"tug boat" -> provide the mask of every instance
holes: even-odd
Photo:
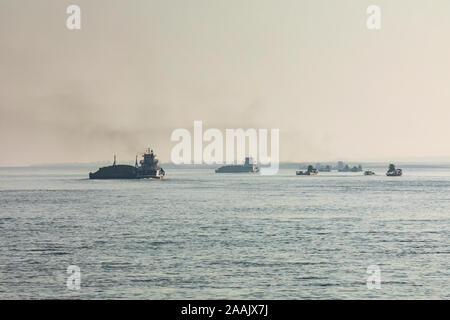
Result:
[[[368,170],[364,172],[365,177],[366,176],[375,175],[375,172]]]
[[[402,169],[396,169],[395,165],[390,163],[389,168],[386,174],[388,176],[402,176]]]
[[[300,171],[302,170],[296,171],[296,175],[306,175],[310,176],[312,175],[316,175],[318,174],[318,170],[311,165],[309,165],[306,171]]]
[[[140,161],[138,166],[137,155],[136,158],[135,166],[127,165],[116,165],[116,156],[114,156],[114,161],[112,166],[103,167],[94,173],[90,172],[88,177],[91,179],[140,179],[144,178],[161,179],[165,176],[165,172],[162,168],[158,166],[158,160],[152,150],[148,149],[147,151],[143,153],[143,160]]]

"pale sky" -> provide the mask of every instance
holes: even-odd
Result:
[[[213,0],[119,0],[73,1],[57,0],[0,0],[0,166],[25,165],[36,163],[103,161],[117,154],[119,159],[133,159],[135,154],[148,146],[153,147],[163,162],[170,160],[170,150],[176,143],[170,141],[171,132],[178,128],[192,129],[194,120],[202,120],[205,128],[280,128],[280,156],[283,161],[332,161],[340,159],[392,159],[414,157],[450,157],[450,0],[395,0],[347,1],[325,0]],[[66,27],[66,9],[71,3],[81,6],[81,30],[70,31]],[[368,30],[366,9],[371,3],[381,7],[381,31]]]

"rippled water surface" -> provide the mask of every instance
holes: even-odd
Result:
[[[450,298],[450,170],[408,169],[403,177],[385,177],[380,169],[377,176],[365,177],[359,174],[323,173],[314,177],[297,177],[294,170],[283,170],[276,176],[214,174],[213,170],[169,170],[166,181],[94,181],[86,179],[86,170],[4,169],[0,170],[0,298],[66,298],[99,299],[120,298],[155,299],[235,299],[388,298]],[[78,265],[81,270],[81,289],[73,292],[66,287],[68,265]],[[381,271],[381,290],[367,290],[368,265],[378,265]]]

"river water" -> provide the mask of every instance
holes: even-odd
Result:
[[[412,299],[450,298],[450,170],[434,169],[405,169],[403,177],[385,177],[382,170],[374,169],[378,175],[365,177],[358,173],[322,173],[314,177],[295,176],[295,170],[282,170],[275,177],[246,174],[216,174],[210,169],[170,169],[165,180],[96,181],[87,179],[87,169],[61,169],[1,168],[0,173],[0,299],[48,299],[52,298],[111,299],[351,299],[359,298]],[[80,290],[67,288],[67,269],[71,264],[80,267]],[[379,267],[381,288],[369,289],[367,283],[369,266]]]

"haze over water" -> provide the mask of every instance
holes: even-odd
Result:
[[[403,177],[386,177],[382,169],[374,169],[378,175],[368,177],[352,173],[322,173],[313,177],[297,177],[294,170],[283,170],[275,176],[215,174],[211,169],[169,169],[166,180],[93,181],[87,179],[88,169],[49,170],[29,168],[2,168],[0,175],[0,298],[59,298],[106,299],[110,298],[169,299],[263,298],[267,299],[356,298],[450,298],[450,273],[448,268],[450,253],[450,171],[441,169],[405,169]],[[81,270],[81,291],[70,291],[66,286],[68,265],[78,265]],[[368,290],[366,269],[369,265],[378,265],[381,270],[381,290]]]
[[[280,129],[280,160],[293,162],[314,160],[331,161],[350,159],[390,161],[420,157],[441,157],[449,161],[450,77],[450,45],[448,41],[450,2],[446,0],[378,0],[374,2],[347,0],[283,0],[189,0],[132,0],[77,0],[81,13],[81,30],[68,30],[66,25],[68,1],[40,0],[1,0],[0,8],[0,166],[23,166],[35,163],[88,162],[110,159],[114,153],[121,159],[133,159],[136,153],[152,145],[163,162],[169,162],[173,144],[170,140],[171,133],[178,128],[192,129],[194,120],[202,120],[205,128],[232,129],[239,128]],[[381,8],[381,30],[368,30],[366,23],[369,16],[366,11],[372,3]]]

